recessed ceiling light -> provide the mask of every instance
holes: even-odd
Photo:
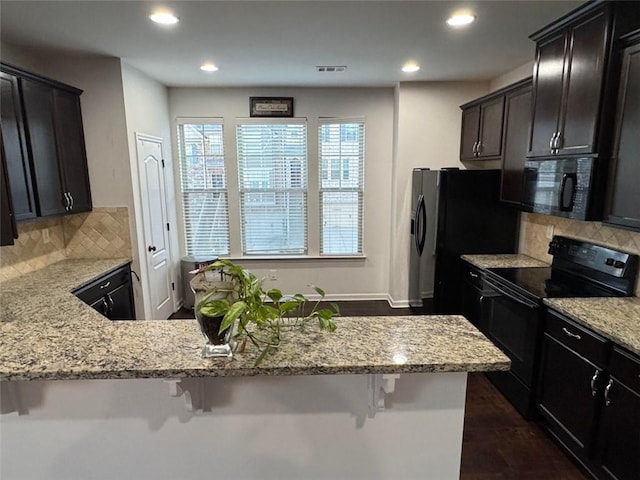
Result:
[[[175,24],[179,22],[179,18],[175,16],[172,12],[168,11],[157,11],[148,16],[153,22],[164,25],[171,25]]]
[[[402,68],[402,71],[406,73],[411,73],[416,72],[420,70],[420,66],[414,63],[407,63],[409,64],[405,64]]]
[[[450,26],[456,27],[461,26],[467,25],[471,23],[475,20],[475,16],[468,14],[456,14],[447,19],[446,23]]]
[[[210,63],[206,63],[202,65],[201,64],[200,68],[202,71],[209,72],[214,72],[219,70],[219,68],[214,64]]]

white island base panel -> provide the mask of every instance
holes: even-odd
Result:
[[[183,394],[177,382],[158,379],[43,381],[2,383],[3,411],[10,411],[18,405],[24,414],[6,413],[0,416],[0,479],[7,480],[45,479],[49,480],[142,479],[200,480],[205,479],[244,480],[363,479],[398,480],[402,479],[449,480],[459,479],[467,373],[416,373],[400,375],[394,384],[381,382],[381,375],[339,375],[190,378],[181,385],[191,385],[191,393]],[[189,411],[189,403],[205,411]]]

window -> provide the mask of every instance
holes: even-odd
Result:
[[[320,203],[320,254],[331,255],[361,254],[363,250],[363,205],[364,183],[364,121],[319,119],[319,133]]]
[[[243,255],[259,254],[305,254],[307,250],[307,157],[306,124],[304,120],[289,119],[282,121],[270,119],[268,124],[264,120],[255,122],[245,120],[236,127],[239,192]]]
[[[186,248],[188,255],[224,255],[229,253],[228,202],[227,187],[227,176],[223,144],[223,126],[222,121],[209,120],[190,123],[188,119],[181,119],[178,125],[178,141]]]

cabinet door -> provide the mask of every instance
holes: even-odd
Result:
[[[27,138],[31,154],[37,192],[37,204],[39,216],[45,216],[65,213],[67,204],[63,195],[62,180],[58,162],[53,113],[53,87],[26,79],[21,79]]]
[[[131,282],[124,283],[106,295],[107,301],[109,305],[109,313],[108,317],[112,320],[134,320],[135,316],[133,304],[133,296]]]
[[[0,218],[0,245],[14,245],[14,238],[17,238],[17,233],[12,211],[12,205],[6,171],[5,163],[4,146],[2,142],[2,136],[0,131]]]
[[[461,144],[460,156],[461,160],[472,160],[476,158],[475,152],[475,148],[478,141],[478,136],[480,124],[480,106],[476,106],[462,111],[462,121]]]
[[[10,187],[14,217],[16,221],[26,220],[37,216],[33,190],[30,166],[25,137],[21,110],[20,97],[17,78],[1,71],[0,75],[1,97],[0,102],[2,139],[6,164],[6,173]]]
[[[629,389],[615,378],[612,377],[607,396],[608,400],[607,405],[603,408],[602,426],[600,437],[601,464],[606,476],[616,480],[628,480],[640,478],[640,396]]]
[[[505,99],[505,111],[503,139],[503,158],[500,201],[518,204],[522,204],[524,163],[527,150],[526,146],[531,120],[531,85],[507,95]]]
[[[640,127],[640,43],[624,50],[623,57],[623,62],[616,116],[616,129],[615,140],[612,158],[612,172],[609,188],[609,198],[606,217],[606,222],[617,225],[632,228],[640,231],[640,189],[637,182],[640,177],[640,136],[638,132]]]
[[[599,401],[602,395],[603,381],[603,371],[545,333],[543,343],[538,401],[541,412],[552,428],[566,446],[583,459],[592,451]]]
[[[504,105],[504,97],[500,97],[481,105],[479,142],[477,147],[478,157],[497,157],[501,155]]]
[[[64,181],[64,188],[70,199],[69,212],[74,213],[90,211],[92,206],[82,121],[79,96],[75,94],[61,90],[55,89],[53,93],[54,103],[55,125],[59,159]]]
[[[564,79],[565,89],[565,100],[558,130],[560,134],[557,143],[558,150],[556,154],[587,154],[595,151],[597,119],[599,112],[603,79],[605,66],[608,31],[608,16],[603,11],[598,13],[573,26],[570,33]]]
[[[551,155],[551,141],[558,129],[558,120],[560,113],[562,99],[563,79],[565,64],[564,60],[566,39],[565,33],[561,32],[539,43],[537,47],[537,57],[534,72],[534,85],[532,117],[530,135],[528,145],[528,156],[534,157]]]

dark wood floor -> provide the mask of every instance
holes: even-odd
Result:
[[[460,480],[589,480],[536,423],[525,420],[482,373],[470,373],[468,379]],[[337,302],[342,316],[400,315],[427,314],[432,312],[432,306],[429,302],[421,309],[400,308],[392,309],[386,301],[376,301],[358,302]],[[174,319],[183,318],[194,318],[191,310],[182,309],[170,318]]]
[[[540,480],[544,479],[563,480],[586,480],[590,478],[584,475],[535,422],[525,420],[482,373],[470,373],[468,377],[461,470],[461,480]]]

